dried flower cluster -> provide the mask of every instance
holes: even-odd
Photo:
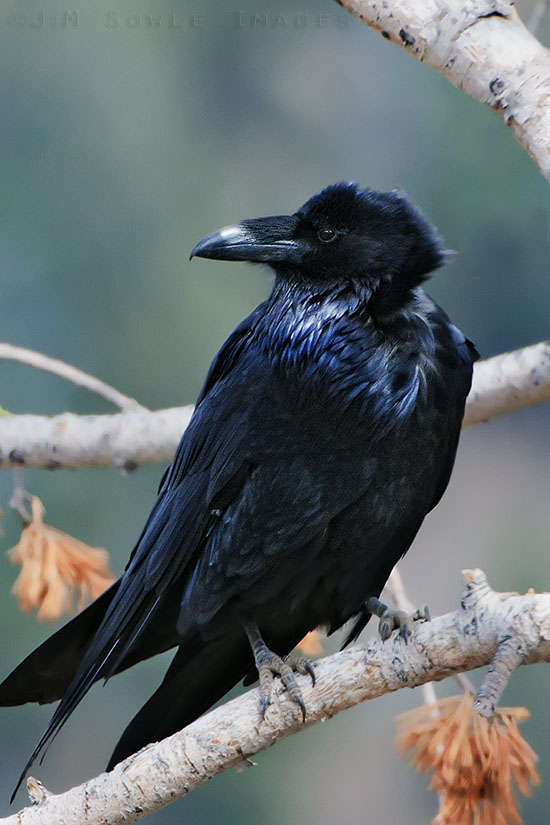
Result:
[[[8,552],[11,561],[21,565],[22,569],[11,591],[18,597],[21,609],[26,613],[37,607],[37,618],[41,621],[55,621],[64,612],[71,612],[74,598],[80,610],[88,596],[95,599],[112,583],[113,577],[108,567],[108,554],[105,549],[91,547],[73,537],[45,524],[43,520],[43,507],[39,497],[33,497],[31,502],[32,520],[23,530],[19,543]]]
[[[429,789],[438,793],[440,801],[439,811],[432,825],[521,825],[522,821],[517,809],[514,786],[524,795],[530,795],[531,785],[539,784],[540,778],[535,768],[537,755],[519,733],[517,722],[527,719],[530,713],[524,708],[500,708],[488,719],[472,710],[473,698],[469,693],[459,697],[451,697],[440,701],[435,705],[422,707],[402,715],[397,721],[399,732],[396,742],[400,751],[412,751],[412,765],[419,770],[433,774]]]

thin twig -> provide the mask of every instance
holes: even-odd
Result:
[[[548,5],[548,0],[537,0],[537,1],[534,7],[526,25],[528,30],[535,35],[547,11]]]
[[[407,595],[403,580],[397,565],[393,570],[385,586],[391,596],[393,603],[400,609],[412,614],[415,612],[416,608]]]
[[[26,503],[31,501],[32,497],[24,488],[24,472],[21,467],[16,467],[13,472],[14,484],[13,493],[9,503],[10,508],[16,512],[24,526],[29,525],[33,517],[27,508]]]
[[[406,591],[403,579],[398,566],[394,567],[384,588],[391,594],[392,600],[396,607],[412,615],[417,610],[408,597]],[[437,696],[433,682],[427,682],[421,688],[425,705],[435,705],[437,702]]]
[[[399,569],[399,564],[393,569],[385,586],[391,597],[393,602],[398,608],[406,611],[411,614],[415,612],[416,607],[410,600],[407,595],[403,579]],[[453,676],[464,692],[475,694],[476,690],[467,675],[462,673],[458,673]],[[422,686],[425,704],[435,704],[437,697],[433,683],[428,683]]]
[[[458,673],[454,675],[455,679],[465,693],[469,693],[475,696],[476,690],[473,684],[469,678],[465,673]]]
[[[77,368],[62,361],[32,350],[0,342],[0,359],[16,361],[56,375],[76,385],[84,388],[99,395],[124,411],[143,411],[147,409],[134,399],[125,395],[109,385]]]

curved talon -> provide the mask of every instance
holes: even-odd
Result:
[[[260,714],[263,721],[268,707],[271,703],[271,699],[270,696],[264,695],[261,691],[261,686],[260,689]]]
[[[379,635],[384,642],[390,637],[392,632],[393,632],[394,626],[392,621],[390,621],[389,617],[382,617],[379,622],[378,629]]]
[[[407,642],[409,636],[412,631],[412,617],[406,611],[387,607],[380,618],[379,627],[379,632],[383,640],[387,640],[395,629],[399,629],[399,635]]]
[[[316,683],[316,678],[314,669],[311,663],[306,659],[304,659],[304,666],[306,673],[310,676],[313,688]]]
[[[303,675],[309,675],[312,683],[312,687],[314,687],[316,683],[316,676],[312,665],[306,657],[302,656],[298,658],[295,658],[290,655],[284,658],[293,670]]]
[[[424,604],[423,606],[418,608],[412,616],[413,621],[431,621],[431,613],[428,605]]]
[[[366,603],[366,609],[371,613],[379,617],[379,634],[384,642],[391,636],[394,630],[399,629],[399,635],[407,644],[409,638],[413,632],[415,621],[430,621],[431,617],[429,608],[426,604],[411,614],[404,610],[389,607],[375,597],[370,597]]]
[[[279,676],[291,699],[300,709],[304,723],[306,718],[306,710],[301,691],[296,681],[294,673],[298,672],[311,677],[313,686],[315,682],[315,675],[312,666],[304,656],[297,659],[279,656],[269,649],[263,640],[257,626],[253,624],[248,624],[244,626],[252,648],[260,685],[260,712],[263,719],[271,700],[274,677]]]
[[[300,689],[296,682],[294,674],[295,670],[303,671],[298,667],[294,667],[295,662],[289,662],[268,650],[270,656],[262,655],[262,662],[258,668],[261,698],[260,702],[262,718],[264,718],[267,708],[271,703],[271,699],[274,677],[278,675],[289,695],[290,699],[298,705],[301,711],[303,722],[306,718],[306,709]]]

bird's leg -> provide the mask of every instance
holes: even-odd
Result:
[[[399,628],[399,634],[406,643],[413,631],[414,621],[430,621],[430,610],[426,604],[411,614],[404,610],[389,607],[385,604],[375,597],[369,597],[365,605],[367,612],[377,616],[379,619],[379,634],[384,641],[389,638],[394,629]]]
[[[309,661],[303,657],[292,659],[288,657],[280,657],[268,648],[263,639],[256,623],[251,622],[244,625],[253,653],[256,667],[258,672],[261,698],[261,713],[263,718],[268,706],[271,702],[271,698],[274,676],[278,674],[290,697],[300,708],[304,722],[306,717],[306,710],[301,691],[296,682],[294,672],[310,675],[313,686],[315,682],[315,677],[313,669]]]

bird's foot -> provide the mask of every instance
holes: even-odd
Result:
[[[366,608],[369,613],[376,615],[379,619],[379,634],[383,640],[387,640],[391,635],[394,630],[399,629],[399,635],[406,643],[412,634],[415,622],[420,621],[429,621],[431,618],[429,609],[427,605],[419,608],[412,614],[404,610],[392,608],[381,602],[378,598],[370,597],[367,601]]]
[[[271,703],[274,677],[279,676],[290,697],[300,708],[303,721],[306,717],[306,709],[302,694],[294,675],[297,672],[305,675],[309,674],[314,685],[315,677],[312,666],[305,658],[297,659],[292,659],[288,657],[281,657],[266,648],[265,653],[261,658],[261,663],[256,662],[259,676],[261,698],[260,702],[262,719],[265,715],[267,708]]]
[[[297,704],[301,711],[303,722],[306,718],[306,709],[302,694],[294,675],[297,672],[311,677],[313,686],[315,682],[315,674],[311,663],[304,657],[295,658],[289,656],[281,657],[269,649],[263,640],[256,625],[248,624],[245,628],[251,645],[259,678],[261,715],[264,719],[267,708],[271,703],[274,677],[278,676],[286,689],[291,700]]]

